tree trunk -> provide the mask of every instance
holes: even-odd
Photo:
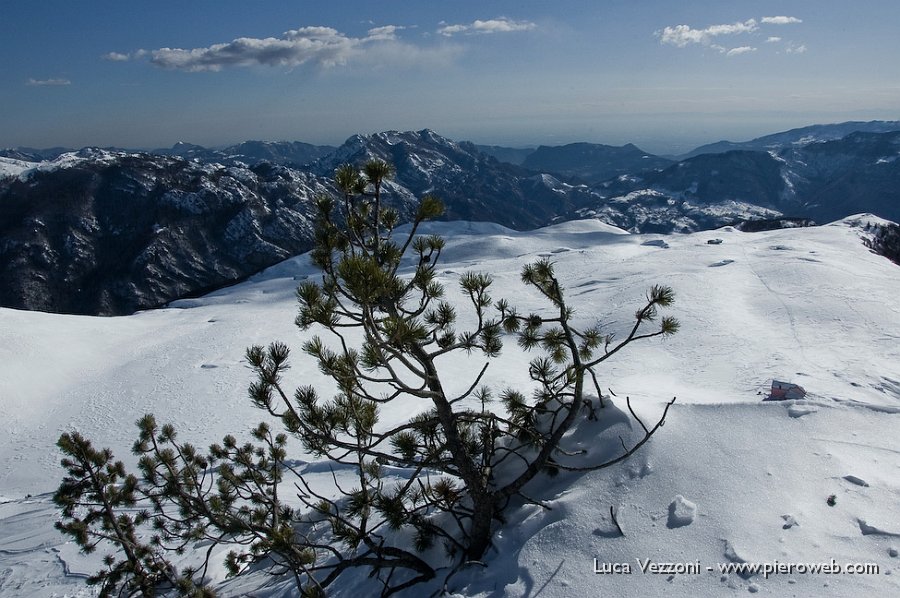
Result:
[[[469,544],[466,555],[466,560],[480,560],[491,543],[492,533],[492,525],[494,514],[494,501],[486,497],[479,500],[476,497],[473,509],[472,521],[470,532]]]

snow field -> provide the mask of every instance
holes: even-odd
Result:
[[[644,421],[655,422],[666,400],[678,396],[665,425],[639,454],[619,465],[599,472],[545,479],[527,491],[552,509],[525,504],[511,510],[486,570],[468,568],[453,577],[447,588],[459,594],[488,596],[673,595],[721,596],[740,591],[802,596],[891,595],[900,592],[897,548],[900,544],[900,445],[896,433],[900,408],[900,270],[862,247],[856,220],[877,220],[865,216],[815,228],[743,234],[730,228],[665,238],[669,248],[642,244],[655,235],[631,235],[595,221],[578,221],[523,233],[479,223],[435,223],[422,231],[442,233],[448,244],[437,272],[466,329],[468,309],[456,283],[465,271],[487,271],[495,277],[493,298],[505,297],[523,313],[549,307],[518,281],[521,266],[542,256],[552,260],[580,326],[599,320],[622,336],[651,284],[671,285],[677,302],[664,312],[678,317],[683,327],[675,337],[636,343],[603,365],[601,383],[620,397],[601,423],[584,422],[567,440],[597,456],[616,448],[619,436],[635,432],[615,414],[628,395]],[[62,475],[54,442],[61,432],[76,429],[129,463],[135,420],[148,411],[177,426],[181,437],[203,447],[230,432],[239,436],[266,415],[251,406],[244,391],[252,375],[241,360],[246,346],[282,340],[294,349],[286,385],[312,384],[329,397],[329,383],[299,349],[308,336],[292,326],[296,310],[294,289],[304,277],[317,275],[305,256],[298,256],[233,287],[157,310],[119,318],[95,318],[0,310],[0,567],[0,596],[91,596],[80,576],[94,566],[51,528],[56,515],[48,498]],[[875,562],[881,567],[879,575],[724,576],[717,571],[671,576],[640,573],[638,558],[664,562],[791,562]],[[530,358],[509,338],[501,358],[491,363],[484,381],[499,391],[506,386],[523,387]],[[252,577],[222,586],[223,595],[290,595],[291,583]],[[761,403],[772,377],[796,382],[810,391],[806,401]],[[453,387],[465,389],[484,361],[474,357],[445,359],[445,372]],[[382,425],[398,423],[428,405],[398,402],[381,410]],[[595,574],[593,561],[631,564],[633,574]],[[343,580],[335,595],[365,593],[365,574]],[[332,474],[325,463],[306,464],[313,482],[327,486]],[[626,536],[619,535],[608,513],[611,506]],[[297,462],[312,461],[295,443]]]

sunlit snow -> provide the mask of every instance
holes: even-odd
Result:
[[[449,243],[437,272],[461,314],[467,309],[455,283],[466,271],[485,271],[494,275],[493,297],[506,297],[523,312],[548,308],[518,280],[521,266],[542,256],[553,260],[579,324],[601,320],[609,331],[624,332],[647,288],[656,283],[673,286],[681,331],[671,339],[636,343],[607,363],[602,383],[622,399],[628,395],[641,417],[657,418],[665,401],[678,396],[665,425],[640,453],[616,467],[588,474],[544,478],[528,487],[528,496],[551,507],[515,506],[486,556],[488,568],[465,568],[447,583],[448,593],[463,596],[725,596],[739,591],[801,596],[900,595],[900,350],[900,269],[861,244],[862,225],[878,218],[862,215],[822,227],[744,233],[728,228],[686,235],[630,235],[594,220],[576,221],[530,232],[517,232],[489,223],[437,223],[424,228],[445,235]],[[294,290],[301,279],[318,275],[306,256],[298,256],[230,288],[161,309],[114,319],[0,310],[0,597],[91,596],[82,576],[98,567],[51,527],[57,516],[49,497],[63,475],[54,443],[61,432],[76,429],[129,462],[135,420],[148,411],[178,427],[182,438],[203,446],[266,418],[244,395],[252,374],[241,359],[247,346],[281,339],[294,348],[287,384],[313,384],[328,396],[332,387],[298,348],[307,336],[292,325],[296,310]],[[825,562],[878,564],[877,575],[797,574],[743,576],[718,572],[718,562]],[[528,359],[511,338],[488,370],[487,382],[497,386],[523,386]],[[291,596],[294,582],[259,576],[223,583],[221,595]],[[803,401],[763,402],[773,378],[802,385],[809,393]],[[447,379],[464,389],[481,360],[475,356],[444,361]],[[642,574],[638,561],[700,563],[699,574]],[[570,440],[589,451],[617,444],[596,437],[605,424],[584,422]],[[336,596],[369,595],[372,581],[361,573],[333,586]],[[381,423],[390,425],[427,406],[402,400],[383,409]],[[596,564],[630,563],[632,574],[595,573]],[[325,464],[308,463],[310,477],[331,477]],[[294,459],[311,461],[296,442]],[[611,507],[626,536],[619,535],[610,516]],[[408,594],[425,596],[441,587],[437,585]]]

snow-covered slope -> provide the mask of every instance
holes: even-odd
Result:
[[[528,494],[552,508],[525,505],[514,509],[488,556],[488,569],[470,568],[455,575],[446,589],[461,596],[728,596],[748,592],[802,596],[899,595],[900,587],[900,440],[896,434],[900,415],[900,269],[862,246],[860,224],[878,218],[861,216],[821,227],[747,233],[726,229],[680,236],[632,235],[590,219],[523,233],[484,223],[434,223],[425,228],[449,239],[439,276],[463,314],[466,310],[454,284],[465,271],[488,271],[496,277],[494,297],[507,296],[522,312],[546,307],[519,283],[520,266],[543,255],[552,258],[581,323],[602,319],[611,331],[623,331],[648,286],[658,283],[674,286],[681,331],[670,340],[633,345],[609,363],[603,385],[630,399],[647,420],[659,415],[664,400],[678,396],[664,427],[637,456],[616,467],[580,476],[563,475],[534,484]],[[294,327],[296,281],[316,274],[304,255],[279,264],[241,284],[161,309],[118,318],[65,316],[0,309],[0,559],[0,597],[89,595],[81,577],[95,567],[51,528],[56,515],[48,498],[61,476],[54,442],[62,431],[77,429],[128,462],[135,420],[147,411],[177,425],[183,437],[203,446],[265,418],[243,395],[251,374],[241,360],[246,345],[282,340],[295,348],[288,384],[311,383],[330,395],[326,381],[298,349],[305,335]],[[859,575],[813,574],[740,575],[719,572],[718,563],[831,563],[876,563],[880,573]],[[504,355],[489,367],[489,384],[521,385],[529,356],[507,341]],[[259,577],[221,587],[223,595],[291,596],[292,582]],[[596,428],[582,425],[571,439],[589,450],[598,450],[623,430],[605,427],[602,417]],[[809,393],[805,401],[762,402],[772,378],[800,383]],[[638,560],[697,564],[699,573],[642,574]],[[335,595],[364,595],[372,589],[363,575],[335,586]],[[384,424],[400,421],[423,406],[403,402],[383,410]],[[474,363],[462,358],[444,364],[461,386]],[[609,516],[612,506],[626,535],[619,536]],[[594,573],[618,566],[627,564],[633,573]],[[294,447],[297,459],[309,460],[300,447]]]
[[[24,172],[38,165],[37,163],[0,156],[0,179],[20,176]]]

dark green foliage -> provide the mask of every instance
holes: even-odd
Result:
[[[87,579],[89,585],[100,585],[100,596],[154,596],[158,590],[175,590],[179,595],[199,598],[215,596],[210,590],[197,586],[189,575],[180,575],[164,556],[164,547],[154,539],[149,542],[140,539],[138,530],[153,519],[147,511],[135,509],[139,500],[145,498],[137,477],[127,473],[122,462],[113,460],[113,454],[107,449],[95,450],[89,441],[76,432],[62,434],[57,444],[64,456],[62,464],[68,473],[52,498],[61,509],[63,520],[56,523],[57,529],[70,536],[85,553],[91,553],[99,547],[114,549],[121,554],[109,554],[104,557],[105,568]]]
[[[792,217],[782,217],[773,219],[760,219],[742,220],[730,223],[729,225],[743,232],[759,232],[789,228],[798,228],[816,226],[816,222],[808,218]]]
[[[301,595],[320,595],[347,568],[369,568],[386,596],[435,577],[445,563],[435,562],[434,548],[442,548],[452,570],[466,562],[481,560],[510,503],[538,474],[603,468],[630,456],[662,426],[669,405],[652,428],[640,423],[645,436],[617,456],[601,455],[593,462],[573,462],[563,438],[581,419],[598,419],[594,401],[603,406],[596,368],[632,341],[676,333],[678,322],[657,312],[671,305],[675,297],[670,287],[652,286],[630,329],[620,341],[598,324],[582,329],[573,324],[574,309],[569,306],[551,261],[544,259],[523,267],[522,281],[548,300],[548,313],[521,315],[504,299],[493,299],[491,275],[469,271],[460,276],[458,290],[471,309],[470,328],[458,329],[458,316],[435,272],[445,245],[441,237],[416,235],[421,222],[443,213],[439,199],[424,197],[407,234],[394,236],[398,213],[381,202],[381,190],[394,169],[376,160],[362,167],[339,167],[335,179],[341,198],[318,198],[319,221],[312,259],[322,270],[321,280],[307,280],[296,290],[300,308],[295,323],[304,330],[314,327],[328,334],[332,344],[314,335],[301,348],[334,383],[333,396],[324,397],[307,385],[289,393],[282,387],[290,350],[282,342],[248,348],[246,358],[256,375],[248,391],[253,404],[279,421],[287,433],[275,433],[265,422],[252,430],[253,443],[241,445],[230,436],[204,454],[180,440],[170,426],[159,427],[151,415],[138,422],[139,477],[129,474],[106,452],[83,459],[109,473],[93,491],[98,501],[116,501],[96,516],[114,519],[123,507],[147,507],[112,542],[127,554],[114,583],[193,588],[203,582],[212,546],[226,542],[233,548],[225,563],[233,576],[255,566],[293,575]],[[353,469],[354,486],[341,487],[337,501],[316,492],[286,458],[287,434],[295,436],[311,454]],[[501,353],[505,336],[514,334],[523,348],[540,351],[527,372],[535,389],[530,397],[513,388],[496,392],[481,383],[490,361]],[[453,351],[484,357],[485,362],[455,394],[448,394],[439,360]],[[169,549],[181,553],[200,540],[211,546],[199,565],[178,575],[160,555]],[[389,428],[378,421],[381,405],[401,397],[412,414],[407,422]],[[295,492],[292,509],[279,494],[290,476]],[[142,547],[138,530],[143,524],[152,561],[140,550],[131,558],[128,551]],[[84,526],[71,509],[63,512],[75,536]],[[80,485],[66,480],[60,490],[60,502]]]
[[[863,241],[866,246],[874,252],[889,259],[896,264],[900,265],[900,225],[894,223],[890,223],[883,225],[874,225],[868,223],[865,230],[871,234],[871,237],[864,237]]]

